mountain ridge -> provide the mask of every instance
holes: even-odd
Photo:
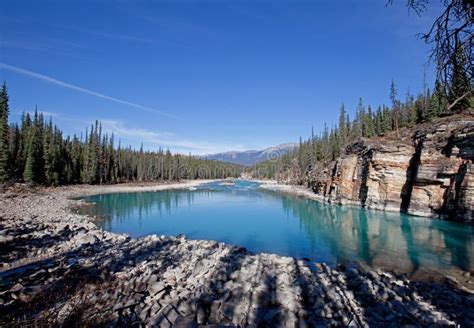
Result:
[[[289,142],[290,143],[283,143],[275,146],[269,147],[259,150],[234,151],[230,151],[218,153],[201,155],[199,158],[204,159],[216,160],[230,163],[243,165],[247,166],[256,164],[262,162],[266,160],[274,159],[281,156],[286,154],[298,147],[298,144]]]

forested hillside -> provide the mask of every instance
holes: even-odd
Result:
[[[326,169],[328,164],[341,156],[348,145],[364,138],[371,138],[395,131],[398,139],[402,129],[410,128],[420,123],[428,123],[437,117],[464,112],[474,107],[473,85],[474,77],[472,42],[472,30],[473,18],[472,1],[466,0],[442,1],[446,9],[437,18],[427,32],[420,35],[421,39],[431,47],[428,63],[434,64],[436,68],[436,80],[432,94],[425,86],[423,93],[414,96],[407,92],[401,101],[393,80],[390,89],[390,107],[383,105],[373,109],[370,105],[366,107],[361,98],[355,112],[355,117],[351,120],[343,104],[340,109],[339,122],[330,128],[326,126],[320,134],[316,135],[312,132],[311,137],[306,140],[300,139],[299,147],[295,152],[274,160],[261,163],[245,173],[260,178],[272,178],[296,184],[308,183],[310,174]],[[407,7],[418,15],[425,12],[430,1],[413,0],[406,2]],[[391,5],[395,1],[388,1],[386,5]]]
[[[460,70],[455,74],[452,84],[448,87],[437,81],[432,94],[428,88],[423,94],[415,96],[407,93],[403,101],[399,100],[396,84],[392,81],[390,92],[391,106],[381,105],[374,109],[370,105],[366,106],[361,98],[355,111],[355,117],[351,119],[343,103],[339,110],[339,123],[329,128],[326,124],[323,131],[317,135],[312,131],[311,136],[305,140],[300,137],[299,147],[294,151],[284,156],[257,165],[248,170],[253,177],[275,179],[294,184],[302,184],[307,182],[310,172],[317,169],[323,169],[330,162],[335,160],[343,154],[346,147],[360,139],[381,136],[395,130],[396,136],[400,137],[400,130],[416,126],[421,123],[430,122],[437,117],[461,112],[474,105],[474,99],[471,92],[472,86],[464,70]]]
[[[216,161],[199,159],[191,155],[187,156],[172,153],[168,150],[149,151],[133,149],[129,146],[125,147],[115,141],[114,136],[102,132],[101,125],[97,120],[84,134],[84,138],[76,136],[64,136],[62,131],[51,120],[46,121],[42,114],[36,111],[32,117],[27,113],[23,114],[20,124],[8,124],[9,108],[6,84],[3,84],[0,94],[0,182],[4,183],[15,182],[24,182],[30,184],[52,185],[75,184],[84,183],[95,184],[141,181],[192,179],[208,179],[232,177],[240,176],[241,166]]]

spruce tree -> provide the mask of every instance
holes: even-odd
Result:
[[[399,136],[399,131],[400,113],[400,109],[399,102],[397,99],[397,90],[393,78],[392,80],[390,90],[390,99],[392,103],[393,123],[393,129],[397,131],[397,136]]]
[[[342,104],[340,108],[339,125],[339,130],[341,145],[345,145],[347,139],[346,122],[346,112],[344,104]]]
[[[354,129],[353,133],[353,137],[356,139],[361,139],[364,135],[363,136],[364,125],[363,127],[364,122],[363,122],[365,114],[365,108],[363,104],[362,98],[359,98],[358,107],[357,105],[356,113],[356,117],[354,121],[353,127]]]
[[[392,129],[392,114],[388,108],[387,106],[383,105],[382,116],[382,121],[381,125],[382,129],[382,133],[386,133],[391,131]]]
[[[9,140],[9,163],[8,163],[10,178],[11,180],[16,181],[21,178],[19,170],[19,166],[17,164],[20,160],[19,156],[20,152],[20,147],[21,137],[20,130],[17,124],[13,124],[10,129]]]
[[[415,102],[413,107],[412,114],[414,121],[417,124],[421,123],[423,120],[423,113],[424,103],[425,101],[423,96],[421,94]]]
[[[377,109],[375,117],[375,129],[376,135],[380,135],[382,132],[382,111],[380,105]]]
[[[448,103],[447,97],[443,85],[439,81],[435,81],[435,88],[428,105],[428,109],[426,115],[426,119],[430,120],[438,116],[446,111]]]
[[[375,136],[375,130],[373,122],[372,111],[370,104],[368,107],[367,113],[364,112],[363,118],[364,122],[364,136],[370,138],[374,136]]]
[[[9,113],[8,98],[6,83],[4,83],[0,92],[0,182],[4,182],[8,181],[9,177],[9,136],[8,117]]]
[[[44,128],[43,145],[43,157],[45,172],[45,179],[47,184],[53,185],[57,185],[56,177],[55,156],[54,147],[55,149],[54,141],[52,120],[50,119],[49,124]]]
[[[23,174],[23,179],[26,183],[31,184],[38,184],[43,182],[42,176],[43,178],[44,167],[42,157],[42,126],[42,116],[35,111],[34,121],[31,129],[28,135],[28,141],[26,146],[27,150],[26,160],[25,167]]]
[[[351,138],[351,132],[352,126],[349,114],[346,114],[346,119],[345,121],[346,125],[345,130],[347,142],[349,142],[349,138]]]
[[[473,105],[473,88],[472,81],[470,82],[465,70],[465,57],[461,48],[460,47],[453,57],[453,71],[450,83],[449,90],[449,101],[452,106],[451,111],[455,112],[459,112]]]
[[[406,127],[411,126],[415,123],[416,119],[416,113],[414,110],[414,98],[410,91],[408,90],[406,94],[405,102],[402,107],[403,108],[402,115],[402,126]]]
[[[16,177],[18,180],[22,180],[25,167],[28,149],[29,137],[30,132],[32,128],[32,122],[29,113],[23,113],[21,120],[20,133],[19,148],[15,163],[17,173]]]

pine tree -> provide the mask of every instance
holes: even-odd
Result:
[[[8,97],[6,83],[4,83],[0,92],[0,182],[5,182],[9,180],[9,135],[8,118],[9,114]]]
[[[413,107],[412,114],[412,120],[417,124],[421,123],[423,120],[423,110],[425,101],[423,96],[421,95],[420,95],[415,102]]]
[[[399,129],[400,113],[400,109],[399,102],[397,99],[397,90],[393,78],[392,80],[390,90],[390,99],[392,103],[393,121],[393,125],[394,123],[393,129],[397,131],[397,136],[399,136]]]
[[[50,118],[49,122],[44,130],[43,143],[43,158],[45,171],[45,175],[46,183],[52,185],[56,185],[59,183],[57,174],[56,159],[55,146],[56,148],[53,132],[53,128],[52,119]]]
[[[346,122],[346,127],[345,129],[347,142],[349,142],[349,138],[351,138],[351,132],[352,126],[349,114],[347,114],[346,117],[345,124]]]
[[[402,107],[403,109],[402,114],[403,112],[402,119],[403,119],[402,126],[407,127],[411,126],[415,123],[416,119],[416,113],[414,110],[414,98],[412,94],[411,94],[409,90],[407,90],[405,101],[405,102]]]
[[[363,135],[364,125],[363,127],[364,122],[363,122],[365,114],[365,108],[363,104],[362,98],[359,98],[358,107],[357,105],[356,113],[356,117],[354,121],[353,128],[354,128],[353,137],[357,139],[361,138],[365,135]]]
[[[340,108],[339,125],[339,129],[341,146],[345,145],[347,139],[346,122],[346,111],[343,102]]]
[[[98,182],[99,170],[99,134],[99,124],[97,120],[94,125],[91,126],[91,131],[89,135],[88,140],[86,147],[87,150],[85,156],[84,181],[85,183],[94,184]]]
[[[17,174],[16,178],[19,180],[23,180],[23,175],[25,168],[26,161],[28,149],[29,140],[29,136],[32,130],[32,122],[29,113],[23,113],[21,120],[20,135],[18,155],[14,164],[17,168]]]
[[[392,131],[392,115],[390,111],[387,106],[383,105],[382,116],[381,129],[382,127],[382,133],[386,133]]]
[[[374,136],[375,136],[375,130],[373,122],[372,111],[370,104],[368,107],[367,113],[364,112],[363,118],[364,122],[364,136],[370,138]]]
[[[20,177],[19,166],[15,164],[20,161],[20,147],[21,137],[20,130],[17,124],[13,124],[10,129],[9,138],[9,163],[8,163],[10,179],[14,181],[18,181]]]
[[[426,115],[426,119],[430,120],[436,117],[445,112],[448,104],[447,95],[446,97],[445,89],[439,81],[435,81],[435,88],[428,105],[428,109]]]
[[[44,167],[42,164],[42,154],[41,150],[42,146],[41,141],[41,137],[40,118],[36,110],[33,124],[28,136],[27,153],[25,167],[23,175],[23,178],[26,183],[31,184],[42,183],[42,172],[44,171]]]
[[[454,54],[453,59],[453,71],[449,89],[449,101],[452,106],[451,111],[458,112],[468,108],[473,104],[473,88],[472,81],[470,82],[465,69],[465,62],[466,60],[461,47],[457,49],[459,50]]]

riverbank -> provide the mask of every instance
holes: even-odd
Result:
[[[82,202],[70,198],[99,193],[189,188],[208,181],[190,181],[177,184],[144,184],[105,186],[74,186],[36,190],[32,192],[10,192],[0,195],[0,326],[33,324],[46,325],[94,324],[103,325],[120,323],[127,326],[133,323],[151,326],[190,326],[213,324],[251,326],[263,325],[352,326],[397,325],[414,324],[423,326],[460,324],[470,328],[474,323],[474,296],[451,279],[443,283],[415,281],[385,271],[364,269],[353,265],[333,267],[270,254],[251,254],[242,248],[212,241],[190,240],[183,237],[150,236],[136,239],[100,230],[91,222],[92,218],[71,213],[70,208]]]
[[[335,202],[328,198],[320,194],[317,194],[310,189],[301,185],[294,185],[281,183],[277,181],[273,180],[252,180],[259,183],[261,183],[260,188],[267,190],[284,193],[287,194],[297,196],[338,206],[338,205],[349,206],[357,208],[361,208],[360,203],[352,202],[346,201],[348,202]],[[386,208],[382,209],[374,209],[374,210],[400,213],[400,209],[390,208]]]
[[[303,197],[319,201],[326,201],[323,196],[317,194],[313,192],[309,189],[302,186],[292,185],[280,183],[274,180],[252,180],[261,184],[260,187],[261,188],[269,190],[281,192],[294,195]]]

